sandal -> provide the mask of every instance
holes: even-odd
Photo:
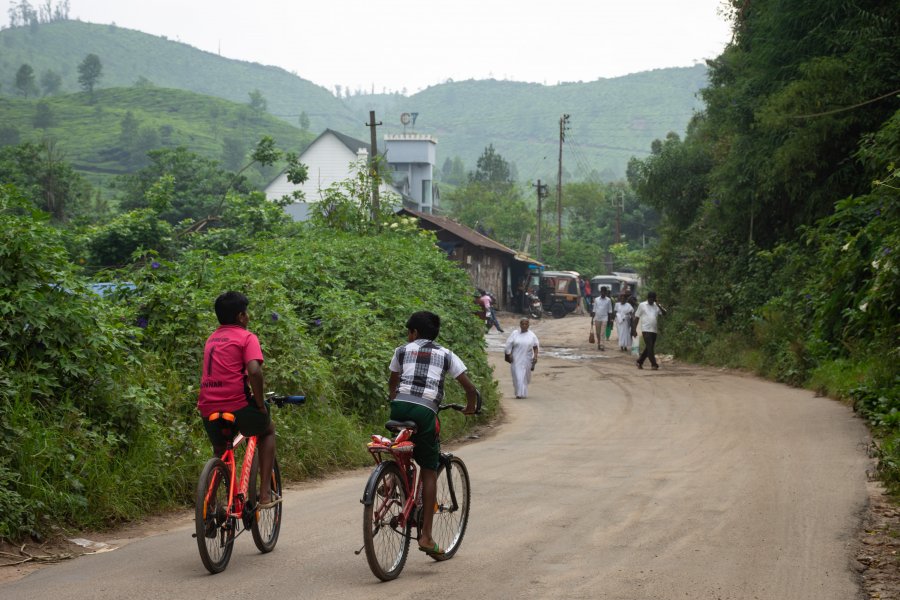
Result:
[[[432,548],[425,547],[420,545],[419,550],[425,553],[429,556],[441,556],[444,554],[444,550],[440,548],[438,544],[435,542]]]
[[[273,498],[269,502],[265,503],[259,503],[257,506],[257,510],[264,510],[273,508],[279,504],[282,503],[283,499],[282,497],[278,495],[273,493]]]

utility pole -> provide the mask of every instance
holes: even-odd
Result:
[[[382,125],[382,122],[375,122],[375,110],[369,111],[369,122],[365,125],[370,128],[371,152],[369,159],[369,164],[370,174],[372,178],[372,195],[371,216],[372,220],[377,222],[377,217],[379,210],[379,177],[377,171],[378,166],[377,161],[377,140],[376,127]]]
[[[558,176],[557,185],[557,241],[556,257],[558,261],[561,254],[561,226],[562,204],[562,153],[563,143],[565,139],[565,132],[568,128],[569,114],[563,114],[559,122],[560,127],[559,142]]]
[[[547,184],[542,184],[540,178],[535,186],[535,184],[532,185],[537,188],[537,234],[536,238],[537,248],[537,258],[539,262],[542,262],[542,239],[541,235],[542,231],[542,200],[549,195]]]
[[[623,192],[619,189],[616,200],[616,229],[615,236],[616,244],[620,243],[620,218],[621,212],[624,208],[624,196]]]

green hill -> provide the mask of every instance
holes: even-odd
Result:
[[[103,25],[72,21],[59,21],[28,27],[17,27],[0,31],[0,89],[5,95],[14,93],[16,72],[22,64],[30,64],[38,80],[49,69],[62,76],[62,90],[66,92],[80,91],[77,67],[88,53],[97,54],[104,70],[98,87],[129,87],[142,79],[156,86],[181,89],[247,104],[251,92],[258,89],[267,101],[270,112],[296,124],[301,110],[309,116],[312,131],[320,131],[326,127],[347,128],[354,122],[347,108],[327,90],[280,68],[226,58],[200,50],[183,43],[112,25]]]
[[[329,91],[280,68],[223,58],[168,39],[114,26],[65,21],[0,30],[0,94],[15,94],[15,75],[21,64],[30,64],[38,80],[49,69],[61,75],[64,91],[78,91],[77,66],[88,53],[98,54],[104,69],[99,89],[117,86],[153,90],[148,85],[181,89],[247,104],[250,92],[258,89],[266,100],[268,112],[296,126],[301,110],[310,118],[310,131],[315,134],[328,127],[367,141],[368,111],[374,109],[384,125],[379,133],[403,133],[399,118],[402,112],[419,113],[414,130],[438,138],[438,169],[447,158],[460,157],[471,171],[488,143],[517,168],[519,181],[555,180],[559,147],[559,119],[563,113],[571,115],[562,156],[566,180],[623,178],[629,158],[648,155],[651,142],[673,131],[682,134],[693,112],[703,106],[695,94],[706,85],[706,67],[670,68],[583,83],[565,83],[553,86],[494,80],[448,82],[407,97],[400,95],[358,95],[337,100]],[[79,162],[92,163],[73,155]]]
[[[97,90],[93,104],[88,103],[87,95],[82,93],[36,99],[23,99],[0,96],[0,134],[16,133],[20,142],[51,139],[69,162],[93,184],[105,187],[111,177],[137,170],[146,160],[146,152],[154,148],[184,146],[201,155],[219,160],[235,169],[262,135],[272,136],[282,149],[299,151],[311,142],[312,135],[268,114],[256,112],[248,106],[186,91],[160,88],[114,88]],[[49,117],[48,127],[34,127],[40,103]],[[259,173],[256,179],[263,179],[273,173]]]
[[[435,135],[438,139],[439,168],[446,157],[460,156],[468,169],[473,170],[478,157],[489,142],[507,160],[515,163],[521,180],[555,180],[559,154],[559,119],[564,114],[570,114],[570,120],[563,152],[564,167],[569,177],[613,179],[623,177],[629,157],[649,155],[650,143],[672,131],[683,134],[694,111],[703,107],[696,93],[706,85],[706,66],[663,69],[585,83],[570,83],[553,86],[492,80],[455,82],[434,86],[408,98],[401,96],[356,96],[345,100],[356,113],[376,109],[385,126],[384,132],[403,133],[399,118],[401,112],[418,112],[415,131]]]

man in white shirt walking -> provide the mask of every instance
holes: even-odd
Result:
[[[591,314],[596,333],[597,347],[598,350],[605,350],[603,343],[604,337],[609,315],[613,310],[611,300],[608,296],[608,289],[604,286],[600,288],[600,296],[594,297]]]
[[[657,296],[655,292],[649,292],[647,301],[641,302],[635,314],[635,330],[639,326],[644,338],[645,346],[643,351],[640,355],[636,362],[638,368],[643,370],[643,362],[647,359],[649,359],[652,369],[657,370],[659,366],[656,359],[655,352],[655,344],[658,332],[658,316],[666,314],[666,310],[656,302]]]

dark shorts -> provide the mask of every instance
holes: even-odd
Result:
[[[440,426],[437,415],[431,410],[424,406],[407,402],[391,401],[390,419],[394,420],[415,422],[418,426],[417,433],[412,436],[411,440],[415,445],[413,452],[414,459],[421,468],[433,470],[437,470],[439,466],[440,446],[439,436]]]
[[[232,438],[238,431],[246,437],[261,435],[268,427],[271,421],[270,413],[259,410],[256,406],[249,405],[231,412],[235,415],[235,423],[230,425]],[[216,452],[219,456],[226,446],[228,440],[223,434],[223,429],[229,429],[222,425],[223,421],[211,422],[207,419],[203,419],[205,430]]]

